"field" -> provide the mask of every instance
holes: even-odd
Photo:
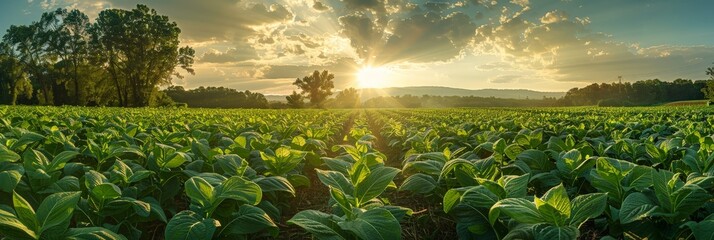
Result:
[[[714,236],[714,137],[714,110],[702,106],[670,107],[639,108],[547,108],[328,110],[259,110],[147,109],[59,107],[0,107],[0,236],[10,239],[455,239],[710,239]]]

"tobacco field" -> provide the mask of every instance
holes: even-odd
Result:
[[[404,109],[314,110],[252,110],[47,107],[0,107],[0,239],[413,239],[714,239],[714,110],[703,107],[598,108],[594,107],[562,108]]]

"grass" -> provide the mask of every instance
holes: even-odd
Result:
[[[689,100],[687,101],[681,101],[671,102],[663,104],[663,106],[706,106],[709,100]]]

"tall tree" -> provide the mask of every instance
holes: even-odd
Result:
[[[707,81],[706,85],[706,88],[702,89],[702,91],[706,96],[708,98],[711,100],[714,100],[714,67],[708,67],[706,73],[709,77],[710,75],[710,79]]]
[[[132,10],[108,9],[101,12],[98,18],[91,28],[92,40],[100,62],[105,65],[115,88],[120,106],[147,106],[156,88],[170,84],[173,77],[183,77],[174,69],[181,68],[191,74],[195,74],[192,68],[195,51],[189,47],[179,48],[179,38],[180,30],[175,22],[170,22],[168,17],[160,15],[154,10],[144,5],[137,5],[137,8]]]
[[[334,75],[325,70],[322,72],[315,70],[312,75],[303,77],[303,79],[298,79],[292,84],[297,86],[301,89],[303,94],[307,94],[307,96],[310,100],[311,105],[315,107],[322,107],[325,101],[332,93],[332,89],[334,88],[334,84],[332,80],[334,79]]]
[[[303,108],[305,104],[303,95],[298,93],[295,91],[293,91],[291,95],[286,96],[287,104],[292,108]]]
[[[17,58],[20,62],[24,71],[28,74],[28,76],[37,90],[37,98],[39,103],[45,105],[54,104],[52,88],[53,84],[51,79],[53,71],[50,60],[51,59],[45,48],[46,38],[42,24],[35,22],[29,25],[12,25],[3,37],[3,41],[10,47],[10,51],[16,54]]]
[[[335,106],[341,108],[354,108],[359,107],[360,103],[360,96],[358,92],[355,88],[347,88],[337,94],[335,98]]]
[[[15,105],[17,102],[19,96],[24,96],[27,98],[32,98],[32,87],[30,82],[22,68],[21,63],[8,44],[4,43],[0,43],[0,103],[4,104]]]
[[[86,98],[88,89],[80,86],[91,86],[90,78],[82,75],[87,73],[88,66],[89,40],[90,36],[88,31],[90,26],[90,22],[87,15],[76,9],[69,11],[65,9],[60,9],[43,15],[41,22],[53,27],[48,27],[47,38],[47,51],[57,58],[55,68],[58,72],[61,78],[56,81],[58,90],[67,92],[68,98],[64,103],[78,105],[82,105],[86,104]]]

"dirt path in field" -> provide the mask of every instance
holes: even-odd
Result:
[[[291,200],[290,205],[282,214],[282,218],[279,223],[280,232],[277,239],[312,239],[312,236],[301,228],[294,225],[287,224],[287,221],[300,211],[307,210],[316,210],[329,213],[331,211],[328,204],[330,196],[329,189],[320,182],[315,170],[315,168],[309,168],[304,171],[306,176],[310,179],[310,187],[304,187],[296,189],[296,197]],[[334,134],[332,142],[326,143],[329,148],[334,145],[345,144],[344,136],[348,134],[354,124],[354,120],[358,111],[352,111],[342,125],[343,127],[341,132]],[[327,157],[335,157],[337,154],[328,149],[327,152]]]
[[[405,192],[392,191],[385,194],[391,205],[395,205],[409,208],[415,211],[413,215],[401,223],[402,227],[402,239],[458,239],[455,222],[447,215],[443,213],[440,199],[427,199],[421,196],[409,194]],[[387,156],[386,165],[395,168],[402,169],[402,161],[404,157],[401,146],[389,147],[389,140],[382,136],[381,131],[383,126],[378,123],[376,119],[378,113],[374,110],[365,110],[369,129],[377,139],[374,147]],[[394,180],[397,186],[401,186],[404,180],[404,176],[400,173]]]

